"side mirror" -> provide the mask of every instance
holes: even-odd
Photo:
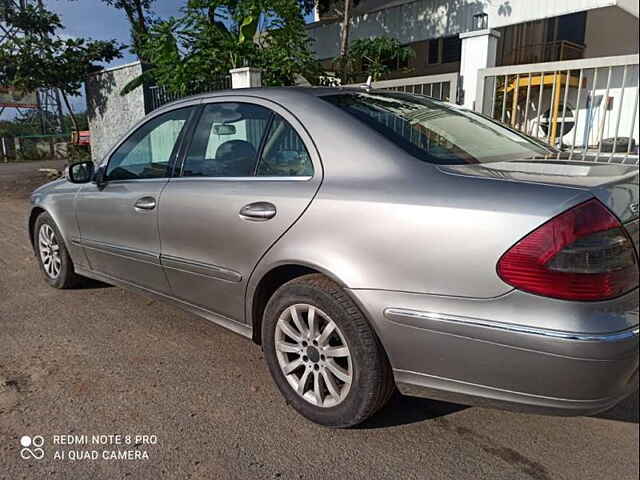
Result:
[[[89,161],[75,163],[69,166],[67,172],[67,178],[70,182],[78,184],[89,183],[93,179],[94,175],[94,166],[93,162]]]
[[[105,176],[105,167],[103,166],[99,166],[101,167],[98,167],[93,176],[93,181],[100,190],[102,190],[105,186],[107,182]]]

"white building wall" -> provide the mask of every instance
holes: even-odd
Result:
[[[462,33],[470,30],[473,15],[483,13],[488,14],[488,28],[495,28],[572,13],[617,5],[620,0],[509,0],[505,1],[485,0],[417,0],[392,7],[363,14],[352,19],[351,40],[385,35],[394,37],[404,44],[434,38]],[[308,25],[310,35],[315,41],[313,48],[318,58],[322,59],[335,57],[338,53],[339,27],[337,23]]]
[[[400,43],[405,44],[427,39],[458,34],[468,30],[467,25],[471,25],[472,16],[483,11],[484,1],[458,0],[420,0],[386,9],[368,13],[353,18],[350,36],[351,41],[362,38],[367,38],[379,36],[390,36],[396,38]],[[315,41],[312,47],[316,54],[317,58],[323,59],[338,56],[340,28],[339,23],[330,23],[316,26],[312,25],[308,27],[310,35]]]
[[[488,1],[485,10],[488,15],[489,28],[497,28],[547,18],[610,6],[615,6],[618,0],[509,0],[507,1]]]
[[[617,2],[618,6],[624,10],[637,18],[640,14],[640,2],[637,0],[618,0]]]

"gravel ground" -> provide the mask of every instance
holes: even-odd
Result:
[[[634,395],[614,409],[596,417],[562,418],[518,414],[397,396],[386,409],[360,428],[340,431],[323,428],[306,421],[286,405],[270,379],[260,348],[248,341],[191,314],[114,287],[93,283],[80,290],[60,291],[49,288],[41,278],[24,229],[28,192],[47,179],[36,171],[40,167],[60,166],[59,162],[0,164],[0,479],[116,479],[199,478],[366,479],[378,478],[479,479],[637,479],[639,474],[638,395]],[[132,437],[132,444],[105,444],[54,445],[55,435],[97,435],[153,435],[146,444]],[[44,459],[21,459],[20,437],[42,435]],[[128,452],[130,459],[102,458],[113,451]],[[99,458],[70,459],[95,450]]]

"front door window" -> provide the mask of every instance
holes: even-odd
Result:
[[[170,160],[176,146],[177,140],[189,117],[192,108],[184,108],[169,112],[154,118],[142,126],[136,131],[123,143],[118,148],[111,157],[107,167],[106,176],[108,180],[122,180],[156,178],[168,177],[168,171]]]

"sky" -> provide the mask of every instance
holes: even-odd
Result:
[[[106,40],[115,39],[123,43],[129,43],[129,25],[124,13],[107,5],[100,0],[45,0],[44,3],[46,8],[57,13],[66,29],[61,33],[73,37],[90,38],[96,40]],[[153,7],[153,13],[162,18],[179,15],[179,8],[187,2],[183,0],[155,0]],[[136,60],[135,56],[124,50],[122,58],[114,60],[109,66],[122,65]],[[85,107],[84,97],[75,98],[72,106],[75,111],[83,111]],[[7,109],[0,115],[0,119],[12,118],[14,114],[13,110]]]
[[[65,28],[64,34],[74,37],[90,38],[96,40],[106,40],[115,39],[124,43],[130,43],[128,20],[123,12],[105,4],[100,0],[45,0],[45,6],[59,15]],[[163,18],[179,15],[179,8],[186,2],[177,0],[156,0],[153,6],[153,13]],[[131,62],[137,59],[128,52],[123,52],[123,57],[114,61],[111,65],[117,65]]]
[[[109,40],[114,39],[128,44],[130,39],[128,22],[124,13],[107,5],[100,0],[45,0],[44,4],[46,8],[53,11],[59,15],[65,28],[61,34],[66,36],[88,38],[96,40]],[[171,0],[156,0],[153,12],[162,17],[167,17],[178,15],[180,6],[183,2]],[[135,56],[124,50],[122,58],[114,60],[109,66],[125,64],[136,60]],[[76,111],[83,111],[86,107],[83,95],[72,100],[72,108]],[[15,110],[5,109],[1,115],[0,119],[11,119],[15,114]]]

